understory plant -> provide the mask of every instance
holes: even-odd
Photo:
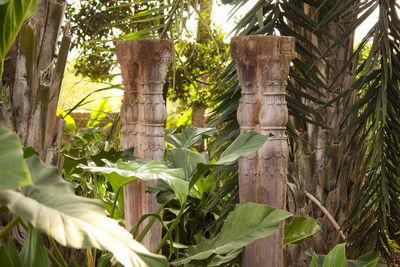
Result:
[[[246,156],[260,149],[268,137],[254,132],[243,132],[221,153],[210,154],[205,141],[218,133],[214,128],[197,128],[189,126],[182,129],[171,129],[167,130],[166,140],[168,145],[165,155],[165,165],[159,162],[135,158],[131,161],[118,160],[114,162],[103,158],[104,166],[98,166],[93,162],[76,166],[95,174],[108,183],[115,193],[114,201],[109,216],[115,216],[116,206],[123,206],[122,187],[129,182],[133,182],[137,179],[148,180],[157,179],[157,183],[149,187],[148,192],[156,194],[159,204],[159,208],[155,214],[145,214],[131,230],[137,240],[141,241],[153,223],[157,220],[163,225],[163,239],[154,253],[162,252],[169,260],[173,266],[189,265],[200,266],[218,266],[239,263],[239,255],[244,247],[259,238],[265,237],[277,230],[280,221],[291,216],[288,212],[257,203],[238,204],[238,196],[232,193],[237,183],[237,174],[235,166],[239,157]],[[321,230],[312,217],[305,220],[295,220],[288,228],[285,243],[291,243],[300,242]],[[138,233],[139,225],[148,217],[152,218],[142,232]],[[102,254],[102,259],[110,258],[106,254]]]
[[[0,231],[0,240],[4,240],[9,235],[7,249],[3,241],[0,247],[1,262],[11,262],[10,266],[49,266],[49,260],[56,266],[67,266],[58,249],[55,241],[64,246],[75,248],[94,248],[111,251],[116,259],[126,266],[169,266],[166,257],[149,253],[146,248],[133,239],[132,235],[119,225],[117,221],[107,217],[101,201],[82,197],[75,195],[70,184],[59,176],[57,168],[43,164],[36,155],[25,153],[29,157],[25,159],[17,135],[0,124],[0,151],[2,160],[0,164],[0,206],[3,213],[7,211],[11,212],[16,217]],[[27,237],[22,250],[19,254],[9,234],[11,229],[19,223],[27,230]],[[46,235],[55,255],[44,245],[42,239],[37,230]]]

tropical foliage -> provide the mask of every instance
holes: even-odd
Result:
[[[394,0],[384,1],[375,0],[363,1],[258,1],[236,26],[236,31],[239,35],[262,34],[282,34],[296,37],[296,58],[292,64],[287,87],[287,102],[291,118],[288,125],[288,132],[291,138],[292,158],[289,180],[293,182],[295,208],[299,214],[319,215],[304,199],[304,188],[318,195],[348,234],[348,243],[352,252],[358,254],[375,248],[390,261],[394,259],[392,252],[399,242],[400,194],[398,128],[399,112],[398,108],[399,82],[399,53],[400,21],[398,17],[398,4]],[[235,117],[240,91],[237,83],[218,98],[211,125],[225,127],[218,144],[230,139],[232,132],[238,133],[238,125]],[[353,52],[354,30],[374,12],[378,12],[378,21],[371,28]],[[223,74],[221,84],[237,80],[234,65],[232,63]],[[363,50],[368,44],[372,48],[366,57],[362,57]],[[238,1],[236,7],[240,8],[244,1]],[[315,249],[321,249],[321,244],[315,244]],[[341,242],[338,237],[333,243]],[[328,234],[323,239],[328,239]]]
[[[21,149],[17,136],[0,125],[1,172],[0,177],[0,214],[10,211],[16,217],[1,229],[0,262],[13,266],[49,266],[49,261],[56,266],[68,266],[55,242],[75,248],[96,248],[87,250],[87,265],[107,266],[116,260],[127,266],[167,266],[169,261],[174,265],[218,266],[238,263],[240,253],[244,246],[275,231],[280,221],[291,216],[289,212],[253,203],[238,205],[237,159],[258,150],[268,137],[252,132],[240,132],[236,114],[240,93],[234,64],[230,63],[222,75],[219,83],[193,101],[207,102],[214,98],[208,92],[225,92],[216,99],[210,125],[217,128],[175,128],[166,130],[168,146],[163,163],[133,157],[133,148],[118,152],[118,120],[107,129],[98,123],[104,114],[96,110],[85,129],[72,128],[64,149],[63,179],[56,168],[43,164],[32,148]],[[282,34],[296,37],[297,58],[292,62],[288,86],[287,101],[291,117],[287,126],[291,147],[289,182],[288,208],[297,215],[317,217],[319,226],[312,217],[295,217],[285,228],[285,244],[303,244],[306,238],[318,237],[308,242],[316,252],[309,253],[312,266],[383,266],[382,262],[369,251],[375,250],[390,263],[395,263],[400,241],[399,122],[400,72],[399,53],[400,21],[397,14],[398,4],[393,0],[346,0],[330,1],[260,0],[237,24],[236,33],[240,35],[261,34]],[[139,1],[134,5],[126,1],[111,1],[104,4],[100,1],[81,2],[85,8],[70,7],[69,12],[77,24],[73,25],[81,44],[85,45],[84,56],[76,65],[79,72],[93,78],[112,79],[113,42],[117,40],[158,36],[175,40],[174,53],[185,55],[185,62],[173,61],[171,84],[177,98],[192,99],[195,83],[211,84],[207,72],[221,69],[224,64],[215,65],[211,70],[197,64],[196,57],[205,57],[205,51],[213,50],[209,62],[227,58],[222,37],[211,28],[197,1]],[[160,205],[157,213],[144,215],[129,234],[123,227],[122,186],[137,179],[158,181],[147,190],[156,195]],[[37,5],[36,1],[0,0],[0,28],[4,34],[0,36],[0,75],[7,51],[24,21],[32,15]],[[201,25],[212,40],[212,46],[182,40],[187,16],[197,14]],[[149,253],[139,242],[157,219],[163,226],[163,238],[156,251],[167,257]],[[331,226],[323,213],[306,197],[310,190],[343,228],[347,244]],[[379,18],[357,47],[353,49],[354,30],[376,10]],[[28,235],[20,252],[9,232],[15,227],[23,227]],[[186,79],[185,70],[180,70],[176,63],[191,65],[195,79]],[[239,9],[246,1],[234,0],[234,9]],[[138,228],[149,216],[143,231],[139,233]],[[299,247],[288,246],[288,255]],[[346,245],[349,255],[357,260],[346,259]],[[92,23],[85,24],[87,16]],[[2,96],[2,103],[9,100]]]

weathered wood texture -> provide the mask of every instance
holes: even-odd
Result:
[[[288,118],[288,112],[285,97],[285,91],[290,62],[295,56],[294,47],[296,38],[290,37],[256,35],[258,36],[248,36],[232,37],[231,42],[231,54],[235,61],[241,89],[241,97],[237,113],[237,117],[241,130],[252,130],[264,134],[273,134],[259,151],[239,161],[239,186],[240,202],[245,203],[250,201],[284,209],[286,200],[286,182],[288,158],[288,145],[285,131]],[[280,229],[270,237],[257,241],[246,247],[242,255],[241,263],[243,267],[252,266],[267,266],[276,267],[283,266],[283,224]]]
[[[166,118],[166,111],[165,102],[163,98],[163,86],[165,81],[167,69],[171,61],[172,42],[168,40],[140,39],[136,40],[117,41],[117,59],[121,67],[121,72],[125,89],[124,97],[121,109],[122,130],[121,145],[121,150],[130,147],[134,146],[134,155],[142,158],[154,160],[162,161],[165,149],[164,132],[164,126]],[[156,212],[157,207],[156,196],[145,193],[149,184],[148,182],[136,181],[125,186],[124,190],[125,220],[127,229],[131,229],[143,214]],[[142,243],[151,251],[155,250],[161,239],[161,224],[155,223],[145,238]],[[142,226],[139,231],[143,230]]]
[[[66,2],[62,0],[39,0],[37,12],[28,22],[23,25],[18,36],[8,52],[4,66],[4,73],[2,79],[2,83],[4,90],[3,100],[0,106],[0,121],[9,128],[18,133],[23,146],[32,146],[38,151],[42,160],[53,165],[60,165],[60,156],[59,152],[61,144],[63,129],[65,123],[61,116],[57,118],[56,113],[60,89],[71,39],[67,25],[64,29],[64,34],[59,47],[57,41],[60,36],[60,31],[63,20]]]

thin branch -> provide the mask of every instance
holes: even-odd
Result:
[[[160,39],[165,38],[165,36],[166,32],[169,27],[170,23],[171,24],[173,16],[175,13],[181,1],[182,0],[178,0],[175,4],[171,11],[170,11],[168,19],[166,24],[164,28],[163,29],[162,33],[160,35]]]
[[[341,228],[329,211],[323,206],[322,205],[320,201],[308,192],[305,189],[304,191],[305,195],[314,203],[316,204],[327,217],[328,219],[334,227],[339,233],[343,240],[347,239],[346,238],[346,237],[341,229]]]

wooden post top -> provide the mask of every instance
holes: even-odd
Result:
[[[277,36],[255,35],[249,36],[236,36],[231,38],[230,48],[232,57],[236,60],[241,58],[252,59],[256,59],[260,56],[276,56],[287,55],[291,57],[292,60],[295,55],[295,37],[287,36]]]
[[[253,85],[256,83],[273,83],[286,81],[289,71],[289,66],[290,62],[295,56],[295,38],[293,37],[254,35],[251,36],[239,36],[231,38],[230,48],[232,57],[235,61],[240,84],[242,86],[248,86]]]
[[[117,59],[120,64],[126,61],[147,62],[151,62],[155,59],[171,61],[172,45],[172,41],[167,39],[133,39],[131,40],[123,40],[117,41],[116,45]]]

